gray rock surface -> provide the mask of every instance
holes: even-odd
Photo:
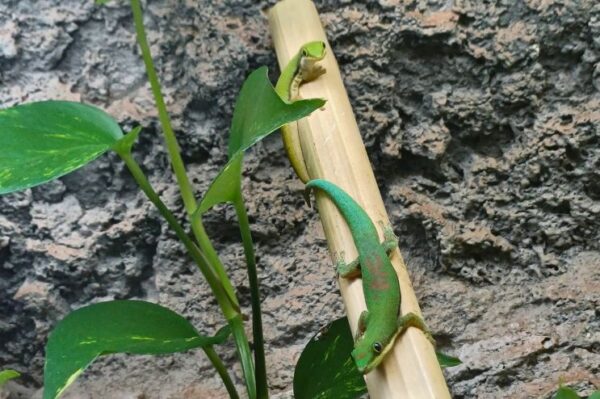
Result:
[[[532,0],[487,2],[459,0],[381,0],[374,2],[322,0],[316,2],[338,61],[422,308],[443,350],[460,356],[465,364],[445,372],[455,398],[549,398],[561,379],[585,394],[600,386],[600,171],[600,4],[593,0]],[[14,367],[25,375],[7,387],[13,397],[40,397],[44,343],[53,325],[71,310],[93,302],[118,298],[140,298],[158,302],[187,316],[201,331],[212,332],[223,323],[201,277],[116,157],[109,154],[73,174],[39,188],[0,197],[0,367]],[[87,101],[108,110],[127,128],[141,123],[145,128],[135,153],[166,202],[183,214],[160,136],[155,111],[135,42],[129,8],[123,0],[96,7],[91,0],[3,0],[0,5],[0,105],[53,98]],[[225,160],[225,143],[234,100],[245,76],[257,66],[268,65],[276,77],[275,60],[264,12],[268,5],[247,1],[156,1],[149,3],[145,15],[149,37],[189,172],[201,194]],[[274,397],[290,397],[293,367],[305,342],[325,323],[344,314],[316,213],[303,206],[300,184],[293,177],[276,136],[259,145],[247,158],[244,184],[260,266],[270,383]],[[110,356],[94,364],[64,397],[69,398],[225,398],[225,390],[200,352],[159,357]],[[221,208],[207,217],[206,224],[231,274],[246,310],[250,306],[242,254],[232,210]],[[242,382],[232,346],[223,355]]]

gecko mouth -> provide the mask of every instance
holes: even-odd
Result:
[[[367,365],[367,366],[360,368],[358,368],[358,371],[362,374],[366,374],[372,371],[373,366],[371,366]]]
[[[374,358],[372,362],[368,363],[363,366],[359,365],[357,360],[353,353],[352,357],[355,359],[355,363],[359,372],[362,374],[366,374],[370,372],[381,363],[381,358]]]
[[[375,368],[380,365],[383,360],[391,349],[393,348],[396,336],[383,348],[382,352],[369,363],[362,367],[357,364],[358,371],[362,374],[366,374],[370,372]],[[354,354],[351,356],[356,359]]]

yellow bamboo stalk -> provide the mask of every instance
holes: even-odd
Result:
[[[282,0],[269,11],[269,23],[280,67],[284,66],[303,44],[310,41],[321,40],[327,43],[327,56],[321,63],[328,71],[315,81],[302,86],[301,93],[303,98],[325,98],[327,102],[324,108],[299,122],[300,139],[305,160],[311,178],[323,178],[331,181],[343,188],[363,207],[377,226],[379,221],[389,225],[389,220],[342,80],[337,62],[328,43],[315,6],[310,0]],[[374,399],[440,399],[451,398],[432,346],[419,329],[410,329],[400,338],[381,366],[366,376],[370,397]],[[347,260],[354,259],[357,255],[350,232],[334,205],[325,196],[317,196],[317,204],[332,258],[342,252]],[[339,284],[351,328],[355,332],[360,313],[366,308],[360,279],[352,281],[340,279]],[[396,249],[391,258],[399,279],[402,295],[401,314],[410,312],[421,313],[400,252]]]

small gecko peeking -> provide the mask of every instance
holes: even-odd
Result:
[[[413,313],[400,316],[401,293],[397,275],[388,256],[397,246],[397,238],[390,227],[384,228],[384,242],[380,244],[378,232],[367,214],[353,198],[333,183],[319,178],[306,183],[306,192],[307,199],[311,189],[318,189],[327,195],[336,206],[350,229],[359,258],[347,264],[341,257],[336,264],[336,270],[339,276],[346,278],[361,277],[367,310],[360,315],[352,356],[359,371],[364,374],[368,373],[378,366],[393,347],[396,339],[412,326],[421,329],[429,340],[434,344],[432,336],[421,317]]]
[[[325,73],[325,69],[318,65],[317,62],[322,61],[326,54],[326,46],[324,42],[320,41],[313,41],[303,45],[298,52],[289,62],[283,70],[277,82],[275,89],[279,96],[286,102],[291,102],[299,99],[299,89],[302,83],[314,80]],[[304,184],[310,179],[307,171],[301,149],[298,134],[297,124],[295,122],[285,125],[281,129],[285,149],[289,159],[295,172]]]

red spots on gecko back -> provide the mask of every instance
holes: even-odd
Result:
[[[363,278],[367,279],[370,288],[376,291],[386,291],[391,288],[390,281],[390,274],[388,269],[391,267],[391,264],[387,265],[385,264],[390,262],[385,258],[383,258],[377,254],[373,254],[373,255],[365,257],[365,264],[362,268]]]

